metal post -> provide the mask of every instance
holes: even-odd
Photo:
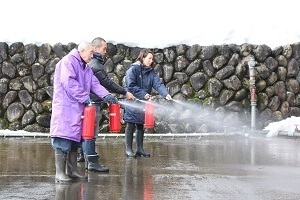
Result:
[[[251,129],[254,130],[256,126],[256,108],[257,102],[256,104],[256,99],[255,92],[256,94],[255,77],[255,62],[253,58],[249,61],[248,62],[250,78],[250,82],[251,100]]]

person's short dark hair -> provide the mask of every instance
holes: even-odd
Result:
[[[92,42],[93,44],[93,45],[97,46],[101,46],[102,42],[106,42],[103,38],[99,37],[95,37],[97,38],[94,38]]]

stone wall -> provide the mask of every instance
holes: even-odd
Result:
[[[185,101],[191,101],[203,108],[217,112],[228,113],[229,120],[238,120],[242,117],[246,118],[245,123],[249,126],[250,112],[249,69],[245,62],[253,57],[257,63],[256,68],[257,127],[261,129],[270,122],[281,120],[290,116],[300,116],[300,108],[299,82],[297,78],[299,72],[300,52],[300,43],[296,43],[279,47],[272,49],[265,45],[253,45],[249,44],[237,45],[232,44],[216,46],[201,46],[197,44],[189,46],[183,44],[162,49],[152,49],[155,53],[155,69],[169,90],[173,98]],[[53,76],[56,63],[71,50],[77,46],[73,42],[66,45],[58,43],[53,46],[46,44],[39,46],[32,44],[25,45],[19,42],[8,45],[0,41],[0,129],[24,130],[32,132],[48,132],[51,115],[51,104]],[[113,80],[122,85],[124,76],[131,63],[137,58],[140,48],[136,47],[132,48],[121,44],[114,45],[108,42],[108,55],[105,65],[107,71]],[[166,117],[162,123],[161,129],[157,123],[156,132],[170,132],[173,128],[165,128],[171,124]],[[174,130],[178,132],[192,132],[215,131],[214,127],[207,125],[202,129],[192,128],[188,130]],[[108,132],[107,119],[102,128],[102,132]],[[199,125],[203,128],[204,124]]]

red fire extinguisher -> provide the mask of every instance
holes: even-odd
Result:
[[[153,128],[154,126],[154,106],[152,101],[150,100],[146,102],[145,109],[145,124],[144,124],[146,128]]]
[[[109,107],[109,115],[110,119],[109,117],[110,125],[110,131],[114,133],[115,132],[120,132],[121,128],[121,124],[120,119],[121,121],[120,114],[120,106],[117,102],[116,104],[110,104]]]
[[[94,135],[95,123],[96,109],[91,104],[86,106],[85,105],[83,119],[82,136],[83,139],[93,139]]]

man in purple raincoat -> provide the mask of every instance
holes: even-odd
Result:
[[[55,178],[56,182],[69,182],[75,179],[86,179],[87,177],[78,173],[77,166],[77,150],[81,142],[82,117],[85,105],[86,104],[90,103],[90,92],[92,92],[108,103],[116,103],[117,99],[113,96],[99,83],[98,79],[94,76],[90,66],[87,64],[93,56],[94,46],[90,43],[83,42],[78,45],[78,49],[74,49],[57,63],[54,76],[54,86],[52,106],[52,112],[50,128],[51,142],[52,146],[55,150],[55,157],[56,173]]]

